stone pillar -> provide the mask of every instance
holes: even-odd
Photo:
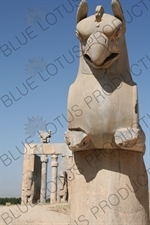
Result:
[[[61,171],[66,171],[67,175],[67,184],[68,194],[67,201],[70,202],[71,198],[71,182],[73,178],[74,180],[73,168],[74,164],[73,166],[73,156],[69,155],[70,156],[64,155],[62,155],[61,166]]]
[[[57,199],[56,200],[57,196],[57,172],[58,164],[57,159],[58,161],[58,155],[56,154],[52,154],[51,157],[52,158],[51,167],[52,171],[51,172],[51,190],[50,203],[55,203]]]
[[[117,149],[112,150],[99,150],[76,152],[74,153],[72,173],[75,175],[71,181],[71,218],[70,225],[82,225],[81,221],[87,222],[82,224],[97,225],[149,225],[148,218],[149,218],[148,205],[148,179],[143,160],[143,154],[132,151],[121,151]]]
[[[40,198],[41,180],[41,164],[40,157],[36,155],[32,154],[32,149],[27,145],[25,145],[24,157],[23,166],[23,172],[22,191],[21,197],[22,201],[22,205],[26,204],[28,201],[28,200],[33,203],[37,202]]]
[[[46,201],[46,196],[47,180],[47,170],[48,156],[46,155],[42,155],[41,158],[42,165],[41,174],[41,188],[40,201],[41,203],[45,203]]]

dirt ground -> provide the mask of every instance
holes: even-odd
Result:
[[[39,205],[20,206],[22,205],[0,206],[0,225],[49,225],[69,225],[69,220],[70,208],[69,204],[57,204],[51,205],[47,204],[43,205],[37,204]]]
[[[22,205],[0,206],[0,225],[49,225],[69,225],[69,216],[70,208],[68,204],[62,204],[52,205],[54,206],[47,204],[43,205],[37,204],[39,205],[20,206]]]

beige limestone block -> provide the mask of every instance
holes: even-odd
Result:
[[[76,34],[80,42],[80,60],[78,74],[74,82],[70,87],[68,95],[68,122],[68,130],[66,133],[65,138],[69,148],[73,151],[77,151],[95,149],[114,148],[119,148],[123,150],[127,150],[143,152],[145,151],[145,136],[139,124],[138,99],[137,86],[131,76],[125,37],[126,30],[124,17],[120,1],[114,0],[112,2],[112,8],[114,15],[110,15],[104,12],[103,6],[97,6],[95,15],[87,16],[87,9],[88,9],[86,1],[81,1],[80,5],[77,12],[77,19]],[[127,144],[121,145],[115,137],[118,133],[120,129],[127,131],[125,136],[127,139],[130,135],[130,131],[135,129],[139,130],[139,134],[136,138],[133,130],[132,135],[134,136],[127,147]],[[128,139],[124,143],[129,141]]]
[[[125,36],[126,28],[124,15],[121,4],[119,0],[111,0],[113,15],[107,14],[102,6],[96,6],[95,14],[87,17],[88,11],[88,5],[86,0],[82,0],[79,5],[77,12],[77,16],[76,35],[80,43],[80,48],[79,67],[76,79],[69,89],[68,98],[68,129],[65,135],[65,140],[69,148],[74,152],[73,156],[74,164],[71,169],[73,176],[71,183],[71,212],[70,225],[149,225],[148,183],[146,169],[143,160],[143,155],[145,151],[145,135],[139,124],[138,97],[138,92],[136,83],[132,79],[131,75]]]
[[[99,150],[76,152],[74,154],[74,169],[72,171],[74,178],[71,182],[71,212],[70,225],[76,225],[84,224],[93,225],[149,225],[148,188],[148,179],[145,166],[143,160],[143,154],[131,151],[110,150]]]

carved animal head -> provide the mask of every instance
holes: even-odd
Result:
[[[105,69],[111,66],[114,62],[118,60],[123,50],[124,42],[125,41],[124,34],[126,30],[125,25],[125,21],[123,11],[119,0],[112,0],[112,8],[114,16],[105,13],[102,5],[96,7],[95,15],[87,17],[88,11],[88,5],[86,0],[82,0],[78,8],[77,15],[77,19],[76,34],[81,44],[81,49],[83,57],[87,64],[91,67],[101,69]]]
[[[51,132],[49,129],[48,132],[40,131],[39,132],[39,136],[41,139],[42,144],[43,143],[47,143],[50,142]]]
[[[126,136],[126,132],[133,124],[137,124],[136,131],[138,134],[138,113],[136,109],[137,103],[137,88],[131,76],[125,38],[125,20],[121,5],[119,0],[112,0],[112,10],[114,15],[105,14],[103,6],[97,6],[94,15],[87,17],[88,9],[88,5],[86,1],[82,0],[77,11],[77,18],[76,33],[80,43],[80,48],[82,52],[77,77],[74,82],[70,87],[68,97],[68,130],[65,135],[65,140],[67,144],[72,151],[78,151],[96,149],[112,149],[117,147],[124,148],[123,146],[131,146],[139,152],[139,143],[134,147],[139,135],[135,135],[132,141],[123,143],[120,141],[120,132],[125,131],[123,136]],[[144,143],[141,150],[144,151]]]

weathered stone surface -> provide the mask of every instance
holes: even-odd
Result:
[[[41,180],[41,166],[40,157],[36,155],[26,155],[24,156],[23,173],[22,190],[21,198],[22,200],[22,204],[33,203],[37,202],[40,198]]]
[[[50,178],[51,184],[51,190],[50,188],[51,192],[50,199],[50,203],[56,203],[57,199],[57,176],[58,170],[57,172],[58,168],[58,155],[56,154],[52,154],[51,157],[52,158],[51,165],[51,180]]]
[[[25,144],[24,153],[25,155],[30,154],[28,155],[33,154],[37,154],[41,155],[45,154],[49,155],[50,154],[63,154],[69,157],[70,156],[72,156],[72,152],[68,147],[66,143],[51,143],[43,144],[36,143],[32,144],[29,144],[31,145]]]
[[[67,176],[67,172],[65,171],[61,171],[58,177],[59,180],[58,183],[57,197],[58,197],[57,201],[60,202],[65,203],[63,202],[67,202],[68,198],[68,187]]]
[[[73,157],[71,154],[70,156],[62,154],[61,167],[60,166],[61,170],[61,171],[65,171],[67,174],[67,187],[68,191],[67,196],[67,201],[70,202],[71,200],[71,182],[73,178],[72,169],[73,171]]]
[[[34,171],[33,173],[34,183],[34,197],[33,202],[36,202],[40,200],[41,188],[41,168],[42,170],[40,156],[35,155]]]
[[[46,143],[50,142],[51,133],[50,129],[48,132],[40,131],[39,132],[39,136],[41,140],[42,143]]]
[[[71,182],[71,219],[70,224],[73,225],[87,224],[92,225],[149,225],[148,194],[148,179],[143,160],[143,154],[131,151],[112,150],[108,151],[104,150],[99,150],[76,152],[74,154],[74,178]]]
[[[119,145],[119,148],[134,151],[145,152],[145,136],[139,124],[138,108],[137,87],[136,83],[132,79],[130,72],[130,68],[129,64],[125,38],[125,32],[126,30],[124,17],[120,3],[116,0],[112,1],[113,16],[105,13],[102,6],[96,6],[96,14],[88,17],[86,17],[87,13],[86,1],[81,1],[77,14],[77,19],[76,34],[80,42],[81,55],[79,68],[76,80],[70,87],[68,97],[68,122],[68,130],[66,136],[66,142],[72,151],[88,150],[93,149],[114,148],[114,136],[117,131],[121,129],[125,130],[139,129],[139,136],[132,146]],[[74,118],[72,121],[72,115]]]
[[[31,203],[33,202],[34,191],[33,178],[33,171],[28,170],[27,169],[26,174],[25,180],[24,187],[22,190],[22,200],[24,204]]]
[[[59,154],[62,155],[62,162],[61,169],[65,171],[67,171],[67,177],[70,177],[70,171],[69,171],[72,164],[72,152],[65,143],[53,143],[55,144],[47,143],[38,144],[34,143],[36,144],[26,144],[24,150],[24,159],[23,172],[22,193],[22,203],[23,205],[26,201],[27,203],[26,182],[27,170],[34,172],[34,178],[35,176],[35,162],[36,154],[42,155],[41,158],[41,162],[39,162],[39,168],[41,169],[36,172],[36,179],[38,183],[33,182],[34,186],[33,186],[37,191],[35,192],[37,196],[38,197],[34,197],[35,200],[40,199],[40,203],[44,203],[46,199],[46,193],[47,185],[47,164],[48,160],[47,155],[51,155],[52,159],[52,164],[51,162],[52,170],[52,175],[50,179],[51,190],[51,194],[50,198],[52,203],[55,203],[57,199],[57,174],[58,164],[57,160]],[[68,182],[68,199],[70,202],[70,182]],[[42,167],[41,165],[42,162]],[[40,181],[40,186],[39,184]]]
[[[124,14],[119,0],[112,0],[112,5],[113,15],[105,14],[103,6],[97,6],[95,14],[87,17],[88,11],[88,6],[86,1],[82,0],[78,8],[77,17],[76,35],[80,42],[80,62],[77,77],[74,82],[70,87],[68,95],[68,129],[65,135],[65,139],[68,146],[74,153],[72,170],[73,174],[73,178],[71,182],[71,225],[78,225],[82,224],[91,225],[149,225],[148,184],[146,171],[143,160],[143,154],[145,151],[145,136],[139,124],[139,119],[137,89],[136,83],[132,80],[128,58],[125,36],[126,31]]]
[[[46,155],[42,155],[41,158],[41,165],[42,163],[41,168],[41,184],[40,203],[44,203],[46,202],[47,182],[47,170],[48,156]]]
[[[114,136],[116,145],[120,147],[122,146],[125,147],[130,148],[134,146],[137,142],[139,138],[140,129],[132,128],[133,129],[129,128],[125,128],[127,129],[120,129],[115,132]]]

